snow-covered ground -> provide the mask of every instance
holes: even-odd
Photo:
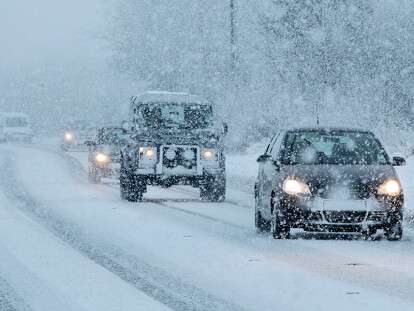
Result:
[[[266,310],[384,310],[389,309],[414,310],[414,231],[408,224],[403,240],[395,243],[380,239],[376,241],[365,241],[358,239],[337,240],[328,235],[304,235],[298,231],[291,240],[275,241],[268,235],[256,235],[253,226],[253,200],[251,188],[257,169],[255,160],[262,149],[256,145],[243,155],[228,156],[229,192],[225,203],[206,203],[198,200],[198,191],[189,187],[173,187],[169,189],[150,188],[143,203],[129,203],[120,200],[117,184],[92,185],[88,183],[85,173],[86,158],[84,153],[65,154],[45,146],[0,146],[0,248],[0,310]],[[412,211],[414,166],[409,159],[407,166],[399,170],[407,195],[407,209]]]

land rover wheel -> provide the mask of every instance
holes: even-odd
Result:
[[[140,178],[130,173],[122,167],[124,166],[121,164],[120,181],[120,192],[121,198],[126,200],[130,202],[137,202],[142,200],[144,191],[142,182],[141,182]]]

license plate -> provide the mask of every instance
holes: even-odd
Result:
[[[367,209],[366,202],[362,200],[323,200],[323,210],[326,211],[366,211]]]

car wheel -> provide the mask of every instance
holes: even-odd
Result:
[[[143,197],[143,193],[145,189],[141,179],[135,175],[131,174],[124,168],[123,164],[121,164],[120,177],[120,194],[121,198],[126,200],[130,202],[135,202],[142,201]]]
[[[394,241],[401,240],[403,233],[403,228],[402,223],[400,220],[391,224],[384,229],[386,239],[390,241]]]
[[[270,232],[271,228],[271,221],[269,221],[263,218],[260,212],[261,211],[256,211],[255,214],[255,225],[257,233]]]
[[[100,183],[101,179],[101,175],[100,177],[98,170],[94,167],[90,167],[88,170],[88,178],[89,182],[94,183]]]
[[[257,232],[259,233],[266,232],[270,232],[271,228],[271,221],[267,220],[262,217],[261,213],[258,209],[258,194],[256,190],[255,192],[255,227]]]
[[[272,234],[274,239],[288,239],[290,236],[290,230],[289,226],[285,220],[283,220],[283,216],[282,214],[278,209],[275,202],[275,197],[272,193],[271,200],[272,218],[271,222],[271,226]]]

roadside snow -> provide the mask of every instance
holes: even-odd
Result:
[[[16,293],[16,297],[11,297],[6,309],[2,309],[2,302],[0,302],[0,310],[30,310],[24,306],[29,305],[31,310],[35,311],[54,310],[70,311],[95,310],[157,310],[162,311],[170,309],[148,297],[84,256],[78,253],[42,227],[16,209],[13,204],[0,193],[0,243],[0,279],[7,280],[0,283],[0,301],[2,296],[10,295],[11,291],[1,286],[6,282]],[[24,301],[18,297],[23,297]]]

